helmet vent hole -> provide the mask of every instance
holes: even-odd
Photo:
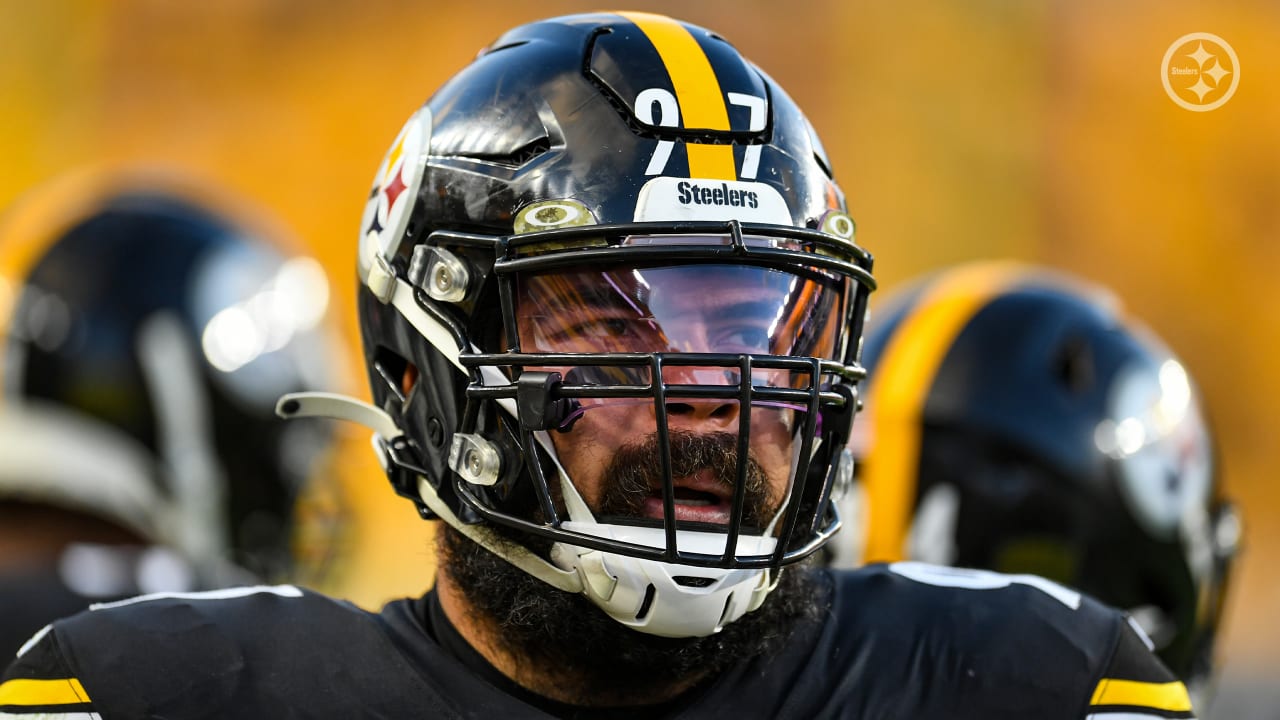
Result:
[[[824,157],[819,153],[814,153],[814,160],[821,168],[828,178],[833,178],[834,174]]]
[[[730,621],[730,615],[733,604],[733,596],[731,595],[727,597],[719,620],[718,625],[723,626],[725,623]]]
[[[513,168],[519,168],[537,157],[550,151],[552,146],[550,138],[543,136],[535,139],[505,154],[493,154],[465,153],[461,155],[470,158]]]
[[[1081,338],[1076,337],[1068,340],[1060,347],[1053,361],[1052,371],[1059,382],[1073,394],[1083,394],[1094,386],[1096,379],[1096,371],[1087,342]]]
[[[385,389],[393,395],[402,404],[406,401],[418,378],[417,368],[410,363],[403,357],[386,348],[379,348],[376,352],[372,363],[374,371],[381,380]]]
[[[403,397],[408,398],[416,386],[420,374],[416,366],[411,363],[406,363],[400,379],[400,387]]]
[[[684,587],[704,588],[709,586],[715,582],[714,578],[691,576],[673,576],[672,580],[677,584]]]
[[[636,615],[636,621],[642,621],[646,618],[650,611],[656,594],[656,590],[653,584],[649,584],[646,589],[644,598]]]

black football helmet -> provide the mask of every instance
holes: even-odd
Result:
[[[0,501],[54,506],[126,527],[144,543],[175,550],[191,572],[177,587],[137,584],[120,592],[208,588],[257,579],[297,579],[295,560],[303,556],[309,572],[322,572],[336,541],[336,523],[316,513],[304,536],[294,531],[295,500],[329,446],[330,432],[314,421],[291,426],[272,412],[280,394],[332,385],[336,340],[324,322],[328,285],[319,263],[289,249],[290,241],[241,202],[173,174],[134,168],[76,172],[30,191],[8,209],[0,222],[0,338]],[[319,498],[338,490],[316,476],[325,487],[308,489]]]
[[[940,272],[893,294],[869,321],[864,354],[868,374],[865,415],[854,434],[855,472],[868,515],[863,556],[868,561],[914,560],[1043,576],[1075,587],[1127,611],[1147,631],[1165,664],[1194,686],[1208,675],[1225,586],[1241,529],[1232,505],[1220,497],[1215,449],[1193,384],[1182,364],[1156,336],[1123,313],[1114,295],[1066,275],[1016,263],[980,262]]]
[[[424,517],[438,517],[531,574],[569,592],[582,592],[617,620],[644,632],[670,636],[707,635],[758,606],[775,582],[778,568],[813,553],[838,526],[829,498],[832,486],[852,472],[843,450],[856,403],[857,355],[871,266],[870,256],[853,243],[854,227],[812,126],[783,90],[716,33],[660,15],[621,13],[562,17],[513,28],[437,91],[400,131],[376,176],[361,227],[359,311],[375,408],[330,403],[307,409],[307,397],[283,402],[284,414],[326,413],[357,418],[376,429],[383,460],[397,491],[417,502]],[[787,430],[774,449],[786,454],[789,476],[778,514],[760,518],[745,497],[749,453],[739,452],[728,492],[693,491],[672,449],[680,429],[696,417],[719,425],[739,451],[758,451],[767,432]],[[633,437],[603,443],[598,456],[611,457],[621,441],[648,439],[656,445],[652,466],[660,468],[646,517],[593,512],[564,456],[566,447],[582,447],[615,417],[645,426]]]

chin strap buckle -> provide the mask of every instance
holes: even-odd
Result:
[[[380,253],[375,251],[370,253],[365,280],[365,284],[379,301],[385,304],[390,303],[394,295],[397,283],[397,278],[394,270],[386,258]]]

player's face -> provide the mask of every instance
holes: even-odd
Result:
[[[830,290],[813,281],[761,267],[704,266],[558,272],[525,279],[520,288],[519,330],[522,350],[565,353],[718,353],[730,356],[791,354],[797,326],[829,306],[816,300]],[[640,516],[660,520],[664,517],[662,457],[658,440],[658,416],[663,413],[670,439],[676,520],[722,525],[729,524],[733,488],[738,476],[738,444],[745,412],[737,398],[740,372],[731,360],[714,366],[710,357],[707,365],[664,365],[661,379],[669,394],[661,409],[651,397],[583,398],[581,415],[568,433],[551,433],[559,459],[595,514]],[[788,493],[796,441],[793,432],[804,411],[793,404],[755,402],[750,409],[745,523],[762,528],[773,518]],[[647,365],[553,368],[565,375],[565,385],[649,386],[652,370]],[[806,384],[786,371],[754,368],[750,380],[757,387],[791,387]],[[727,397],[689,397],[695,386],[725,389]]]

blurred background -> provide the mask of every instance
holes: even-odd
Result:
[[[1012,257],[1060,267],[1111,287],[1179,353],[1200,385],[1220,439],[1226,489],[1242,506],[1247,532],[1227,610],[1219,696],[1211,717],[1280,718],[1280,582],[1265,559],[1280,551],[1280,491],[1274,483],[1273,408],[1280,396],[1280,292],[1273,279],[1280,257],[1280,5],[1270,0],[1023,3],[1001,0],[937,3],[771,2],[635,2],[628,7],[672,14],[719,31],[790,91],[822,136],[884,288],[924,271],[975,258]],[[350,389],[365,395],[355,321],[353,262],[357,225],[374,171],[405,118],[503,28],[543,16],[598,9],[598,4],[567,1],[460,3],[365,0],[222,0],[211,4],[152,0],[3,0],[0,4],[0,207],[34,184],[85,164],[156,163],[195,174],[261,202],[300,237],[325,266],[334,289],[332,306],[349,338]],[[351,432],[336,468],[351,498],[352,546],[331,590],[373,608],[392,595],[421,591],[431,574],[430,532],[408,503],[392,495],[360,432]],[[1193,113],[1172,101],[1161,83],[1161,62],[1174,40],[1193,32],[1213,33],[1229,42],[1238,59],[1239,88],[1221,108]]]

